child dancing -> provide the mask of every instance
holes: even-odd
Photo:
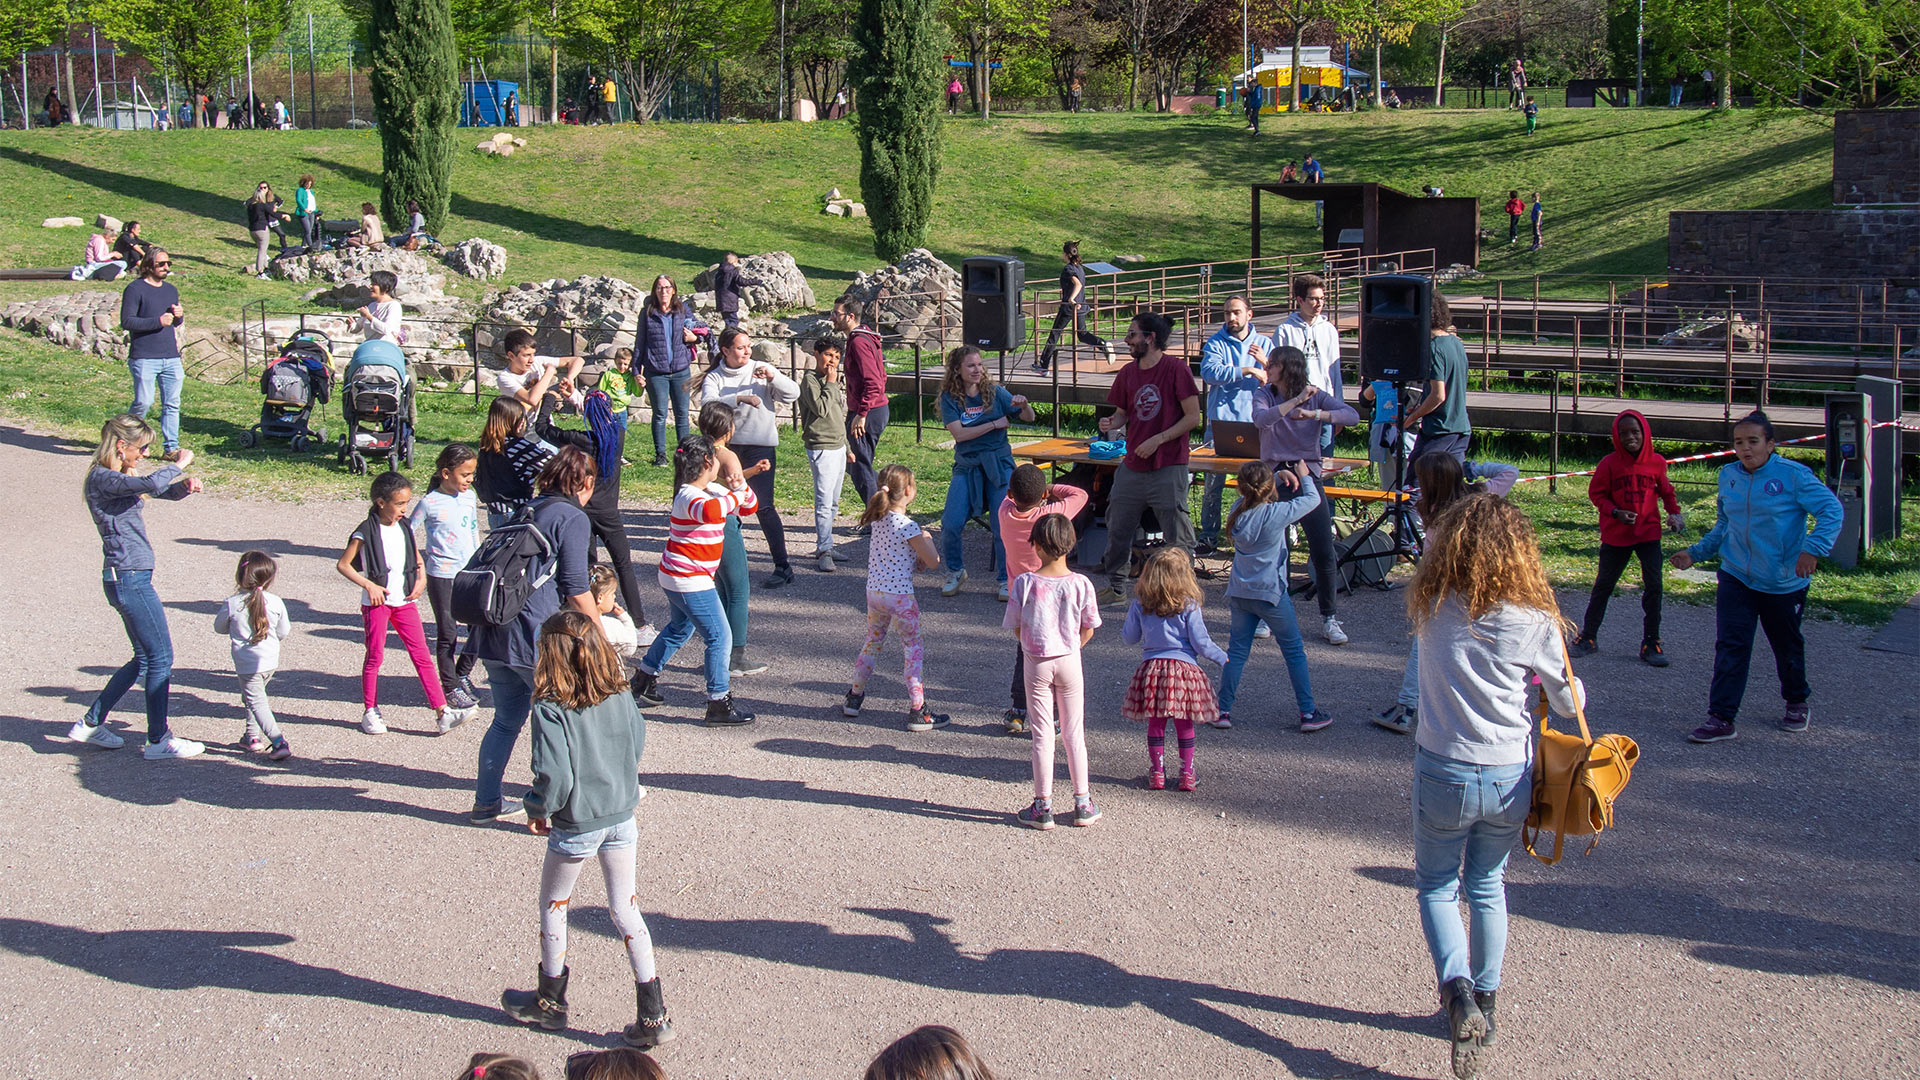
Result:
[[[239,745],[250,753],[266,752],[270,760],[279,761],[292,757],[289,745],[279,728],[267,695],[267,685],[278,666],[281,641],[290,634],[290,623],[283,600],[267,590],[274,581],[277,565],[270,553],[251,549],[241,556],[235,574],[236,593],[227,598],[215,615],[214,632],[227,633],[246,716],[245,729]]]
[[[1089,794],[1084,726],[1084,686],[1081,651],[1101,623],[1091,580],[1068,570],[1065,560],[1077,541],[1069,517],[1056,513],[1042,516],[1030,529],[1025,542],[1041,561],[1038,569],[1018,574],[1011,582],[1002,627],[1016,630],[1023,658],[1026,700],[1030,706],[1034,801],[1016,815],[1021,824],[1048,831],[1055,826],[1051,805],[1056,720],[1064,742],[1075,803],[1071,821],[1075,826],[1090,826],[1101,817]]]
[[[871,528],[867,593],[867,632],[865,642],[854,664],[853,677],[845,698],[842,714],[854,718],[860,714],[868,681],[890,627],[898,625],[904,653],[904,673],[910,708],[905,729],[920,732],[947,725],[950,716],[930,712],[925,705],[923,679],[924,656],[920,630],[920,612],[914,593],[913,574],[916,569],[932,570],[939,562],[930,538],[905,511],[917,495],[913,471],[904,465],[894,464],[882,468],[860,524]]]
[[[1201,609],[1203,595],[1184,550],[1166,547],[1149,558],[1141,571],[1122,631],[1122,641],[1142,647],[1143,659],[1127,687],[1122,713],[1126,719],[1146,722],[1150,770],[1146,786],[1152,791],[1166,788],[1164,757],[1165,731],[1170,722],[1175,728],[1181,764],[1178,790],[1196,791],[1197,780],[1193,764],[1196,725],[1213,723],[1218,714],[1213,688],[1197,663],[1200,656],[1224,667],[1228,658],[1207,633]]]

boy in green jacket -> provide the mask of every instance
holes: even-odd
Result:
[[[819,572],[833,573],[835,561],[847,559],[834,551],[833,525],[838,512],[847,465],[852,458],[846,440],[847,401],[845,388],[840,379],[840,363],[843,346],[839,339],[828,336],[815,344],[816,367],[802,377],[797,405],[802,425],[803,442],[812,472],[817,545],[814,556]]]

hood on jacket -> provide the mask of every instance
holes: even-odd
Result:
[[[1612,439],[1615,451],[1625,457],[1626,453],[1622,436],[1623,424],[1632,423],[1639,425],[1642,441],[1641,447],[1633,462],[1636,465],[1648,464],[1650,460],[1659,456],[1652,446],[1650,424],[1640,411],[1628,409],[1623,411],[1616,416],[1612,424]]]

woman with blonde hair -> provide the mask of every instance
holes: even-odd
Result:
[[[1029,400],[995,384],[979,349],[963,345],[949,352],[938,402],[941,421],[954,439],[954,468],[941,519],[942,556],[949,576],[941,591],[943,597],[956,595],[967,578],[964,560],[963,535],[967,520],[986,513],[992,537],[991,563],[998,576],[1000,601],[1008,600],[1005,555],[1000,539],[998,510],[1006,495],[1015,464],[1007,432],[1015,417],[1030,424],[1036,417]]]
[[[1568,669],[1562,638],[1565,625],[1526,514],[1497,496],[1483,493],[1457,499],[1430,524],[1427,549],[1407,591],[1407,606],[1419,646],[1419,718],[1412,797],[1416,891],[1421,921],[1449,1023],[1454,1073],[1465,1079],[1476,1075],[1494,1038],[1493,1015],[1507,933],[1504,872],[1511,848],[1524,823],[1530,802],[1534,727],[1526,705],[1530,679],[1536,676],[1554,711],[1571,716],[1583,691]],[[1464,888],[1471,918],[1471,933],[1464,930],[1457,905]]]

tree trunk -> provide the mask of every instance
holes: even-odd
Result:
[[[1297,113],[1300,108],[1301,100],[1302,80],[1299,62],[1306,24],[1303,22],[1294,24],[1294,33],[1291,57],[1291,111]]]
[[[1443,26],[1440,35],[1436,73],[1434,102],[1436,108],[1444,106],[1444,78],[1446,58],[1446,50],[1449,33],[1449,29]]]
[[[64,119],[69,123],[74,123],[80,103],[76,94],[71,50],[69,46],[72,30],[70,25],[65,28],[66,36],[62,39],[59,58],[64,70],[65,86],[64,108],[66,115]]]
[[[1134,111],[1137,107],[1137,87],[1140,69],[1140,56],[1138,50],[1132,51],[1128,95],[1128,112]]]
[[[1726,26],[1722,68],[1719,81],[1717,107],[1721,109],[1730,109],[1732,105],[1733,33],[1733,7],[1732,0],[1726,0]]]
[[[547,123],[552,124],[560,123],[560,99],[558,76],[558,49],[555,45],[550,47],[550,100],[548,104],[548,112]]]
[[[1382,58],[1383,48],[1382,37],[1376,35],[1374,42],[1374,59],[1372,97],[1375,108],[1383,106],[1384,102],[1382,72],[1383,68]]]

